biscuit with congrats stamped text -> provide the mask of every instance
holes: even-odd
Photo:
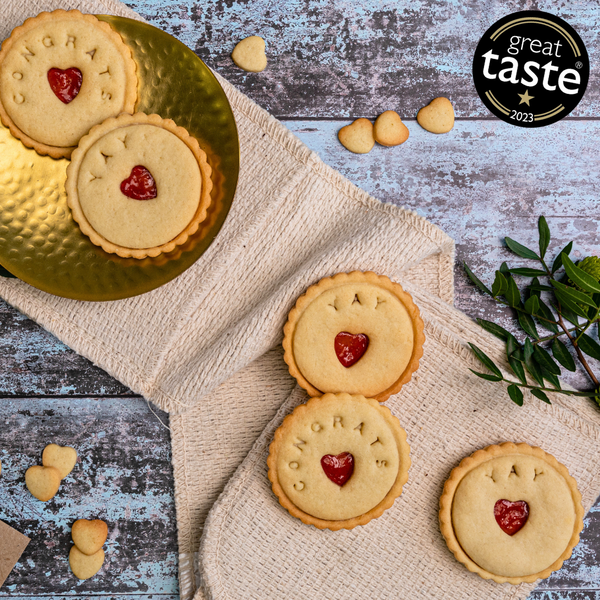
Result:
[[[545,578],[561,567],[579,541],[579,535],[583,527],[583,509],[577,485],[564,465],[539,448],[520,443],[504,443],[487,447],[462,460],[446,481],[440,501],[439,521],[442,534],[455,557],[471,571],[486,579],[491,579],[499,583],[519,584]]]
[[[419,110],[417,117],[418,124],[428,131],[438,134],[447,133],[453,128],[455,118],[453,106],[447,98],[441,97],[435,99],[428,105]]]
[[[42,455],[42,462],[43,466],[56,468],[63,479],[69,475],[73,469],[77,461],[77,453],[75,449],[71,447],[62,447],[55,444],[46,445]]]
[[[338,138],[341,144],[347,149],[354,153],[365,154],[371,151],[374,145],[375,141],[373,134],[373,124],[367,118],[359,118],[351,124],[341,128],[338,134]]]
[[[15,137],[40,154],[56,158],[69,157],[81,138],[95,125],[122,112],[132,112],[137,98],[137,83],[136,66],[130,50],[116,31],[92,15],[85,15],[76,10],[57,10],[51,13],[43,12],[13,30],[10,37],[3,42],[0,54],[0,118]]]
[[[69,565],[76,578],[83,580],[88,579],[94,576],[102,567],[104,562],[105,556],[103,549],[90,556],[83,553],[75,546],[73,546],[70,551],[69,558]]]
[[[375,142],[387,147],[396,146],[405,142],[409,137],[409,130],[402,122],[400,116],[394,111],[389,110],[384,112],[376,119],[373,130]]]
[[[382,402],[398,392],[418,368],[425,338],[419,310],[408,293],[387,277],[368,272],[342,273],[323,279],[308,289],[290,312],[284,330],[284,360],[288,365],[290,373],[311,396],[319,396],[326,392],[360,394]]]
[[[366,524],[392,506],[407,480],[410,465],[409,450],[405,432],[390,411],[375,400],[358,395],[340,394],[326,394],[321,398],[313,398],[293,411],[275,433],[268,459],[268,475],[272,488],[280,503],[293,516],[320,529],[340,530]]]
[[[236,65],[246,71],[251,72],[261,72],[267,67],[267,59],[265,51],[265,43],[264,39],[258,36],[250,36],[240,41],[234,49],[231,56]]]
[[[55,496],[59,488],[62,479],[59,470],[53,467],[39,466],[32,466],[25,472],[25,482],[28,489],[33,496],[42,502],[46,502]]]
[[[106,541],[108,533],[108,526],[103,520],[93,520],[79,519],[73,524],[71,533],[74,544],[83,554],[92,555],[99,551]]]

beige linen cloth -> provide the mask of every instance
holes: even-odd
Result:
[[[469,373],[468,366],[477,367],[463,340],[472,340],[502,361],[500,345],[447,303],[452,303],[454,244],[448,236],[414,213],[374,200],[328,167],[284,127],[221,78],[235,115],[242,147],[240,181],[233,207],[218,238],[196,264],[175,280],[157,290],[132,299],[107,303],[84,303],[51,296],[18,281],[0,279],[0,295],[70,346],[169,413],[179,539],[181,596],[218,599],[407,598],[505,599],[525,597],[532,586],[509,587],[490,584],[467,572],[445,548],[438,529],[436,507],[444,479],[463,456],[490,443],[511,440],[539,444],[566,464],[579,482],[587,510],[600,490],[599,419],[590,401],[556,399],[550,408],[531,398],[522,410],[511,404],[499,386],[480,381]],[[401,282],[415,297],[425,320],[427,340],[421,367],[411,383],[388,403],[408,432],[413,464],[404,494],[382,518],[349,532],[320,532],[291,518],[277,503],[267,484],[265,458],[272,432],[287,412],[307,398],[287,373],[279,345],[287,312],[304,289],[324,276],[355,269],[374,270]],[[68,8],[140,18],[114,0],[23,0],[11,3],[0,27],[2,39],[27,17],[46,9]],[[196,573],[194,567],[207,513],[219,497],[206,526]]]

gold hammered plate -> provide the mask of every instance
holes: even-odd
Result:
[[[187,129],[199,142],[213,170],[212,203],[206,220],[186,244],[156,258],[126,259],[107,253],[90,242],[73,220],[66,201],[65,184],[68,161],[39,156],[10,135],[8,129],[0,125],[0,263],[15,276],[39,289],[56,295],[79,300],[103,301],[127,298],[150,291],[170,281],[188,268],[206,251],[224,223],[234,197],[239,171],[239,141],[234,117],[224,91],[208,67],[186,46],[168,34],[147,24],[121,17],[98,16],[117,30],[131,50],[138,69],[138,100],[135,111],[158,114]]]

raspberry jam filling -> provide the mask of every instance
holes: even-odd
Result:
[[[527,522],[529,515],[529,507],[527,502],[523,501],[513,502],[503,499],[497,501],[494,507],[494,515],[497,522],[501,529],[507,534],[512,536],[518,532]]]
[[[360,360],[365,353],[369,345],[369,339],[367,335],[363,334],[353,334],[346,332],[340,332],[335,338],[334,345],[336,354],[339,361],[345,368],[349,368]]]
[[[140,165],[136,165],[132,170],[130,176],[121,182],[120,188],[122,193],[126,196],[135,200],[149,200],[157,197],[157,189],[154,178],[148,169]]]
[[[73,67],[65,70],[57,68],[52,68],[48,71],[47,76],[50,87],[59,100],[66,104],[68,104],[76,98],[80,91],[83,78],[82,72],[77,68]]]
[[[332,482],[341,487],[349,480],[353,473],[354,469],[354,458],[352,454],[348,452],[344,452],[335,456],[333,455],[324,455],[321,459],[321,465],[326,475]]]

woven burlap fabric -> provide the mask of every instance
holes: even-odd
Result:
[[[465,327],[471,339],[485,345],[480,331],[469,331],[470,322],[432,298],[453,301],[453,243],[444,233],[413,213],[375,201],[325,165],[279,123],[220,78],[231,103],[240,135],[241,157],[240,180],[232,210],[217,240],[195,265],[171,283],[141,297],[103,304],[77,302],[49,296],[17,281],[0,280],[0,295],[77,351],[165,410],[169,409],[179,538],[181,596],[189,599],[197,589],[193,566],[206,514],[270,420],[276,418],[235,477],[232,487],[247,470],[260,479],[264,474],[264,462],[255,458],[276,422],[305,396],[295,390],[278,348],[287,312],[299,294],[323,276],[355,269],[369,269],[384,273],[410,287],[427,314],[428,331],[450,320],[456,325],[455,336]],[[253,597],[257,580],[248,576],[246,590],[238,586],[244,581],[229,572],[220,549],[238,542],[237,532],[218,528],[224,510],[232,518],[238,510],[228,511],[232,486],[216,507],[205,539],[203,559],[206,592],[212,596]],[[488,420],[474,434],[452,426],[462,415],[428,397],[428,422],[437,424],[438,430],[412,425],[397,411],[415,448],[414,435],[436,436],[441,423],[446,423],[449,439],[464,452],[503,438]],[[289,564],[285,546],[267,547],[263,538],[247,550],[244,569],[260,571],[270,564],[268,581],[288,581],[290,588],[274,587],[261,598],[290,598],[303,572]],[[5,37],[12,27],[42,10],[74,7],[90,13],[112,13],[139,19],[132,11],[112,0],[26,0],[10,5],[6,19],[0,24],[0,36]],[[465,581],[462,566],[446,562],[447,584],[454,583],[459,597],[488,598],[475,590],[472,577]],[[401,568],[405,576],[396,582],[394,597],[414,597],[423,576],[412,577],[408,564]],[[477,398],[471,395],[472,380],[447,374],[445,379],[458,398]],[[441,377],[433,362],[402,393],[409,394],[414,385],[434,385]],[[417,532],[426,555],[439,546],[439,533],[430,527]],[[251,505],[262,512],[265,488],[242,490]],[[425,349],[432,357],[453,352],[431,335]],[[352,573],[345,585],[377,585],[377,577],[365,570],[368,582]],[[299,524],[279,511],[284,536],[293,536]],[[579,420],[573,416],[569,427],[559,431],[558,439],[579,435]],[[594,454],[581,455],[582,468],[595,472]],[[304,588],[306,598],[324,598],[319,588]],[[446,461],[446,473],[462,455],[457,452]],[[315,539],[326,547],[328,532]],[[552,413],[543,413],[550,428]],[[499,403],[498,389],[489,390]],[[589,491],[598,486],[587,481]],[[215,546],[213,534],[220,529]],[[401,406],[400,397],[391,402]]]

